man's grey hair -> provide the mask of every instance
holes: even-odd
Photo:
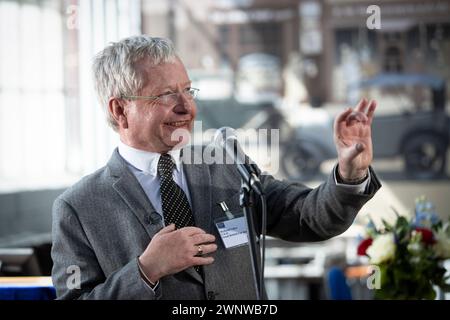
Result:
[[[121,95],[138,95],[140,91],[145,85],[145,75],[137,70],[137,64],[145,58],[153,65],[157,65],[169,62],[174,62],[177,57],[173,44],[169,39],[140,35],[123,39],[117,42],[113,42],[95,56],[92,67],[93,71],[95,88],[103,108],[105,109],[109,125],[116,131],[118,130],[118,125],[108,110],[108,105],[110,97],[121,97]]]

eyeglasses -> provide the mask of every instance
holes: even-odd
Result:
[[[121,98],[125,99],[134,100],[142,99],[147,100],[157,100],[161,103],[167,105],[178,102],[179,96],[181,94],[182,94],[187,98],[190,100],[195,99],[199,90],[200,89],[194,88],[187,88],[180,92],[168,93],[155,96],[141,96],[125,95],[121,95]]]

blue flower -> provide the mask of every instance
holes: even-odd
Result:
[[[431,213],[427,212],[423,212],[421,213],[416,213],[416,215],[413,221],[413,227],[418,228],[416,227],[428,228],[432,227],[432,226],[437,224],[439,222],[439,218],[437,214],[433,212]]]
[[[423,200],[416,203],[415,213],[415,217],[412,224],[414,228],[415,227],[430,228],[440,222],[439,216],[436,214],[435,209],[432,203],[428,201],[423,201]]]

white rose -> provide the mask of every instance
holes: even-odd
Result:
[[[387,234],[379,235],[374,240],[372,244],[367,250],[367,254],[370,258],[370,262],[374,264],[379,264],[383,262],[388,260],[394,256],[396,247],[394,241],[394,237],[392,233]]]
[[[434,246],[437,256],[445,259],[450,258],[450,239],[447,235],[445,231],[445,230],[442,229],[435,233],[436,244]]]

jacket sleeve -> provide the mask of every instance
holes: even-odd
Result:
[[[336,185],[333,173],[329,176],[326,182],[313,189],[307,187],[303,184],[276,180],[271,175],[261,175],[266,197],[267,209],[267,233],[272,236],[280,238],[284,240],[300,242],[325,240],[340,234],[349,228],[359,211],[366,202],[372,198],[381,185],[373,170],[369,168],[371,176],[370,182],[364,194],[358,194]],[[256,229],[260,231],[261,219],[255,216],[257,223]]]
[[[52,241],[52,248],[51,253],[53,261],[52,278],[53,284],[56,289],[58,299],[158,299],[161,293],[159,288],[155,292],[145,284],[140,275],[137,257],[105,278],[105,276],[74,209],[64,200],[59,197],[55,202],[53,206]]]

